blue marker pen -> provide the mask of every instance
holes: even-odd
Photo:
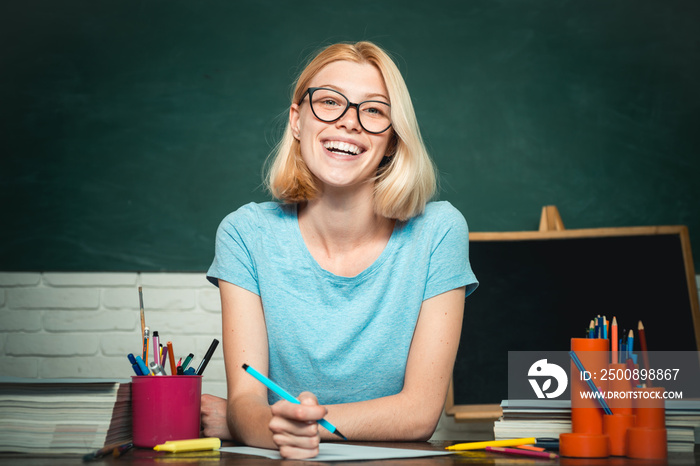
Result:
[[[149,375],[150,371],[141,357],[137,355],[135,358],[137,364],[141,372],[140,376],[141,375]]]
[[[132,365],[132,367],[136,375],[139,376],[143,375],[135,358],[133,354],[129,352],[128,357],[128,358]]]
[[[279,396],[292,403],[297,404],[301,404],[301,402],[290,394],[285,390],[274,382],[246,364],[243,364],[243,369],[262,383]],[[345,440],[347,439],[338,429],[329,422],[324,419],[322,419],[317,422],[320,424],[330,432],[340,437]]]

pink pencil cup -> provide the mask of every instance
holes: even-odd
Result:
[[[133,444],[138,447],[151,448],[166,441],[199,438],[200,434],[200,417],[202,376],[192,376],[181,375],[177,376],[132,376],[132,416]]]

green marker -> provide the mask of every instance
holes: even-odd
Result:
[[[188,355],[181,366],[184,373],[194,356],[194,354],[193,353],[189,353]]]

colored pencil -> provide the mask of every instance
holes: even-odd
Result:
[[[648,352],[646,337],[645,333],[645,329],[641,320],[638,323],[638,336],[640,344],[644,366],[648,375],[649,369],[649,360],[647,350]],[[652,383],[647,374],[647,387],[651,387]]]
[[[537,451],[542,452],[540,451],[545,451],[545,448],[535,446],[531,445],[519,445],[515,448],[533,451]]]
[[[535,451],[525,450],[514,448],[490,447],[486,447],[485,450],[493,452],[501,453],[505,454],[523,456],[539,458],[551,459],[555,459],[559,457],[557,454],[543,451]]]
[[[611,342],[612,346],[611,363],[618,363],[618,327],[615,315],[612,320],[611,329]]]
[[[626,348],[627,350],[627,359],[631,359],[632,358],[633,348],[634,337],[633,330],[630,329],[628,335]]]
[[[604,339],[608,339],[608,330],[609,322],[606,317],[607,316],[603,316],[603,337]]]
[[[572,360],[578,369],[582,374],[586,372],[585,368],[578,357],[574,351],[570,351],[569,353]],[[610,408],[605,400],[602,396],[596,396],[595,399],[599,404],[606,414],[613,414]],[[594,393],[601,393],[590,378],[587,378],[586,382],[590,390]]]

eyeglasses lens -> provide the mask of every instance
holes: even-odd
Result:
[[[332,122],[338,119],[342,116],[349,104],[347,99],[341,93],[328,89],[317,89],[312,93],[311,106],[313,111],[317,118],[326,122]],[[362,127],[369,132],[378,133],[385,131],[391,124],[390,109],[390,105],[384,102],[378,101],[366,101],[359,104],[358,113]]]

